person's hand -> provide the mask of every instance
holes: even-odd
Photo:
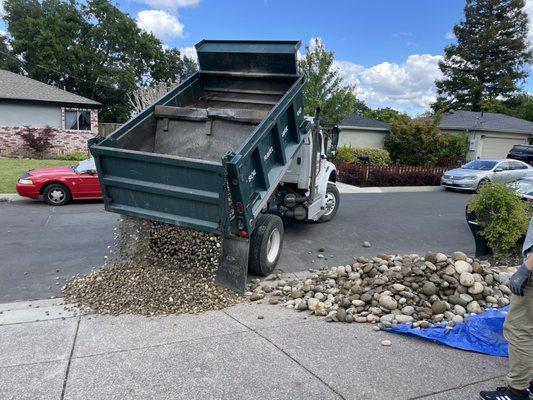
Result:
[[[524,296],[524,289],[526,286],[530,277],[531,273],[524,263],[522,264],[518,270],[511,277],[509,283],[509,287],[512,292],[516,295],[520,296]]]

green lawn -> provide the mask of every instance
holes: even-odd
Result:
[[[21,174],[31,169],[47,166],[69,165],[73,165],[77,163],[76,161],[56,160],[19,159],[13,158],[6,158],[0,157],[0,193],[15,193],[16,191],[15,186],[17,181]]]

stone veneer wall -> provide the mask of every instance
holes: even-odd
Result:
[[[88,152],[87,141],[98,134],[98,110],[94,110],[64,107],[61,112],[63,129],[52,129],[55,135],[52,141],[52,146],[49,151],[43,157],[52,157],[56,158],[71,151],[75,151]],[[23,139],[16,133],[25,127],[23,126],[0,126],[0,156],[9,157],[31,157],[35,156],[32,150],[26,147]],[[64,129],[65,123],[65,110],[78,110],[91,112],[91,131],[70,130]],[[41,130],[45,128],[35,128],[35,130]]]

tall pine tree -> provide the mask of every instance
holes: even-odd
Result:
[[[432,106],[435,110],[455,108],[478,111],[482,108],[482,102],[493,99],[505,100],[518,92],[522,83],[527,76],[524,66],[533,59],[527,40],[528,28],[528,17],[524,10],[524,0],[467,0],[464,10],[465,19],[454,26],[453,31],[458,41],[445,48],[445,58],[439,65],[444,77],[436,82],[438,93],[437,102]]]

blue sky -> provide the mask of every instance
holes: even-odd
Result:
[[[358,96],[374,107],[390,106],[414,114],[425,111],[433,99],[434,93],[433,81],[440,76],[437,65],[445,46],[453,40],[450,35],[453,25],[463,17],[464,0],[332,0],[328,2],[312,0],[121,0],[117,3],[119,8],[138,20],[139,25],[162,39],[166,45],[190,50],[194,44],[204,38],[229,39],[300,39],[304,47],[311,38],[320,38],[328,49],[333,50],[338,61],[336,65],[347,84],[356,85]],[[533,91],[533,78],[525,86],[526,90]],[[528,9],[533,9],[533,0],[527,0]]]

